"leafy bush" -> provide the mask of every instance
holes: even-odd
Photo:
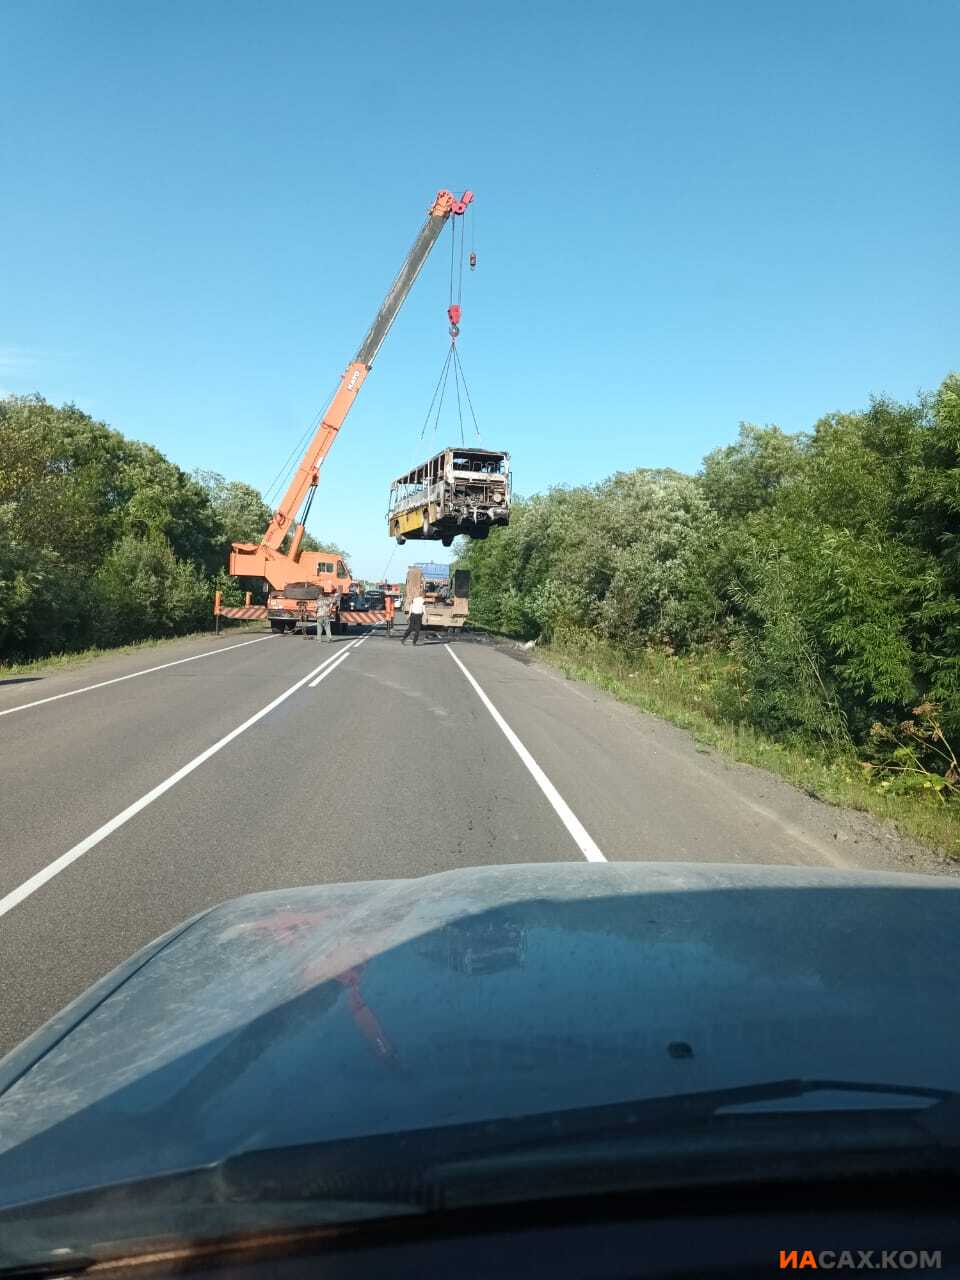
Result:
[[[208,625],[211,613],[210,583],[194,564],[176,558],[165,538],[155,534],[143,539],[128,534],[112,549],[94,579],[94,592],[97,602],[95,640],[99,645],[125,643],[153,636],[185,634]]]
[[[652,648],[669,653],[710,648],[726,656],[717,695],[724,712],[783,738],[816,740],[844,753],[876,754],[876,724],[897,735],[916,706],[934,704],[946,740],[960,740],[960,375],[950,375],[936,393],[908,406],[877,398],[864,413],[835,413],[820,419],[809,433],[788,435],[774,426],[741,425],[738,441],[709,454],[698,477],[648,470],[620,473],[598,486],[552,491],[518,504],[509,527],[461,548],[461,563],[473,571],[471,611],[487,626],[517,636],[539,635],[560,645],[575,634],[580,652],[589,633],[629,654]],[[916,735],[897,747],[918,751]]]

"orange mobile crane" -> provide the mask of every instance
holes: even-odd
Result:
[[[316,602],[321,594],[338,596],[337,623],[341,626],[351,622],[346,610],[339,609],[340,596],[350,592],[353,584],[346,566],[338,557],[326,552],[301,552],[305,523],[317,489],[320,469],[344,421],[403,302],[450,216],[461,216],[473,199],[473,193],[466,190],[459,199],[447,190],[439,191],[422,227],[353,361],[349,364],[260,543],[234,543],[229,557],[229,574],[264,579],[269,588],[267,614],[275,630],[293,629],[297,625],[316,621]]]

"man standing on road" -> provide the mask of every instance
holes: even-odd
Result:
[[[408,619],[406,629],[401,639],[401,644],[405,644],[407,637],[412,634],[412,643],[416,645],[420,635],[425,603],[423,595],[417,595],[408,606]]]
[[[333,609],[333,598],[322,595],[317,599],[317,639],[332,642],[331,617]]]

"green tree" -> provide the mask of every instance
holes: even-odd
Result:
[[[118,477],[118,488],[122,505],[122,531],[140,539],[151,539],[158,536],[167,541],[176,557],[190,561],[209,574],[221,566],[221,526],[216,512],[204,487],[169,461],[153,447],[135,442],[127,442],[127,456]]]
[[[231,543],[236,542],[247,542],[258,543],[271,520],[272,512],[258,491],[251,486],[242,482],[226,480],[224,476],[214,471],[197,471],[193,472],[193,479],[205,492],[219,523],[219,548],[224,565]]]
[[[717,513],[725,519],[736,519],[769,507],[777,500],[781,488],[796,480],[802,469],[808,438],[801,434],[787,435],[777,426],[760,427],[741,422],[737,443],[716,449],[704,459],[701,474],[703,492]]]
[[[0,400],[0,437],[4,443],[0,457],[0,503],[9,503],[9,535],[22,546],[47,549],[64,564],[87,572],[97,566],[121,530],[124,493],[117,480],[129,455],[128,441],[71,405],[57,409],[35,395]]]

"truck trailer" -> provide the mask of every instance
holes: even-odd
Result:
[[[422,625],[423,630],[444,631],[450,633],[463,628],[469,616],[470,572],[459,568],[451,573],[449,565],[424,564],[411,566],[407,573],[404,600],[404,609],[417,595],[423,595],[425,603]]]

